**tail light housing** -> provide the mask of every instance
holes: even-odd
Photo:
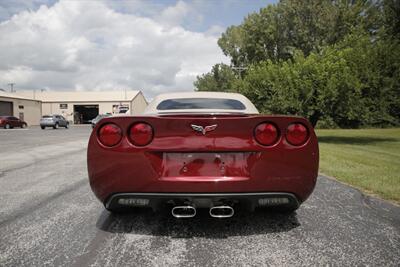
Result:
[[[308,140],[309,136],[309,132],[306,126],[300,123],[293,123],[288,126],[286,133],[286,140],[292,145],[296,146],[300,146],[304,144]]]
[[[260,124],[255,128],[254,132],[254,136],[257,142],[265,146],[270,146],[278,142],[279,136],[279,132],[278,128],[272,123],[266,122]]]
[[[115,124],[111,123],[109,123],[102,126],[101,127],[98,131],[98,138],[101,144],[105,145],[103,146],[111,147],[116,145],[121,141],[122,137],[122,131],[120,127]]]
[[[153,139],[154,132],[152,126],[147,123],[142,122],[134,124],[130,127],[129,132],[129,139],[131,143],[137,146],[145,146],[149,144]]]

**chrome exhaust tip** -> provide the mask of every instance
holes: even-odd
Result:
[[[217,206],[210,208],[209,213],[211,217],[218,218],[229,218],[233,216],[234,214],[234,209],[230,206]]]
[[[172,208],[171,212],[174,217],[177,218],[191,218],[195,216],[196,214],[196,209],[192,206],[177,206],[173,208]]]

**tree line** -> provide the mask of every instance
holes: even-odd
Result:
[[[198,91],[217,91],[238,92],[247,96],[263,114],[292,114],[307,117],[314,126],[323,127],[338,127],[345,128],[398,126],[400,122],[400,0],[335,0],[282,0],[274,5],[269,5],[258,12],[248,15],[240,25],[228,27],[217,42],[224,54],[231,59],[230,65],[220,63],[213,66],[211,71],[198,77],[194,84]]]

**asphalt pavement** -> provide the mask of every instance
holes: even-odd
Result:
[[[72,127],[68,129],[42,129],[33,127],[26,129],[0,130],[0,266],[167,266],[237,266],[328,265],[341,266],[358,265],[381,266],[400,266],[400,208],[385,201],[365,195],[353,188],[321,175],[313,195],[293,214],[279,214],[260,210],[254,213],[240,212],[230,219],[211,219],[206,212],[200,212],[195,218],[179,220],[172,217],[168,211],[157,213],[145,210],[133,214],[113,215],[106,211],[89,189],[86,167],[86,147],[91,127]]]

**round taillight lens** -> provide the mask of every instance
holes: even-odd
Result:
[[[111,147],[116,145],[121,141],[122,137],[122,132],[121,128],[114,124],[111,123],[103,125],[99,130],[98,133],[98,138],[101,143],[105,146]]]
[[[129,138],[132,143],[137,146],[144,146],[148,144],[152,141],[153,137],[153,129],[149,124],[145,123],[137,123],[132,126],[129,131]]]
[[[300,123],[293,123],[288,126],[286,134],[286,138],[288,142],[292,145],[297,146],[303,145],[307,140],[309,136],[309,133],[307,127]]]
[[[279,136],[279,132],[277,128],[274,124],[270,123],[261,123],[255,128],[254,135],[257,142],[263,145],[268,146],[275,144],[278,140]]]

